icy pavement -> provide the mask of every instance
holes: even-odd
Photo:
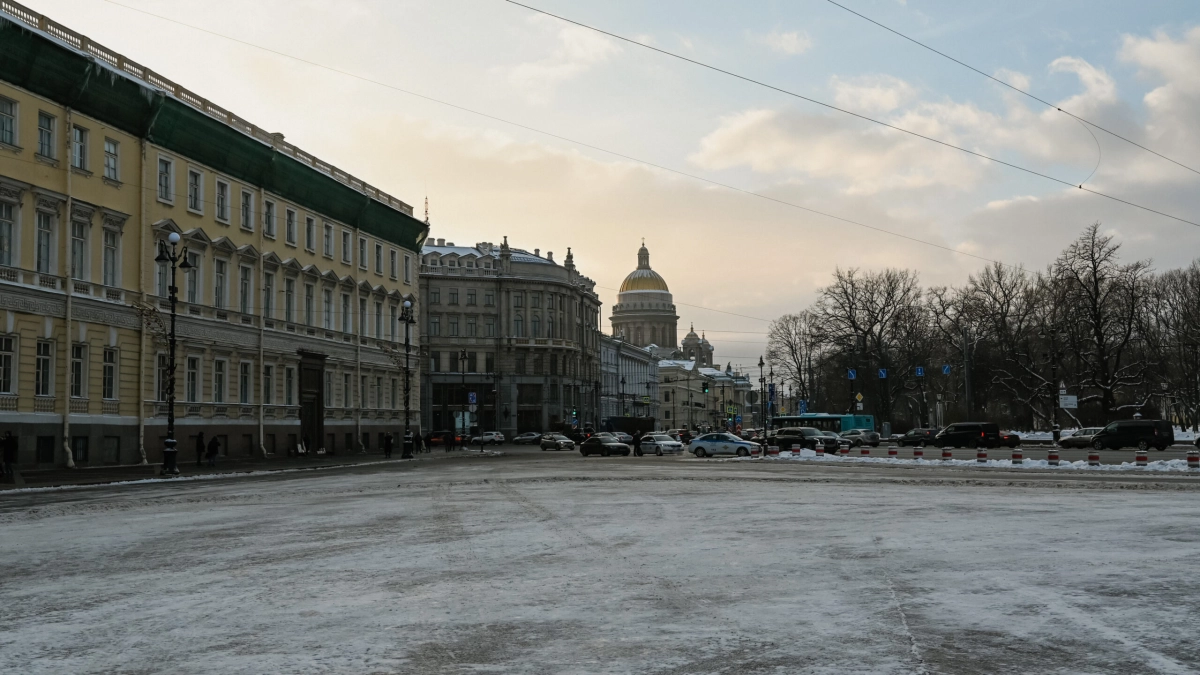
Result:
[[[761,466],[565,459],[550,469],[473,463],[405,473],[297,475],[273,480],[223,481],[25,496],[46,501],[35,507],[0,500],[0,673],[867,673],[1196,672],[1200,667],[1200,585],[1200,492],[1192,490],[967,487],[788,479]]]
[[[977,459],[939,459],[940,449],[926,449],[931,458],[907,458],[880,456],[818,454],[812,450],[805,449],[798,452],[786,451],[766,456],[765,461],[798,461],[838,463],[887,464],[906,466],[972,468],[1000,468],[1014,470],[1097,471],[1150,472],[1176,472],[1200,475],[1200,471],[1190,468],[1186,459],[1177,459],[1148,461],[1144,467],[1132,462],[1126,462],[1090,465],[1088,461],[1070,461],[1060,460],[1058,464],[1051,465],[1048,460],[1038,460],[1027,458],[1015,463],[1012,459],[986,459],[982,462]],[[724,461],[741,462],[759,462],[765,459],[757,457],[735,457]],[[992,449],[991,454],[1008,454],[1012,451]],[[872,450],[877,453],[887,453],[887,447]]]

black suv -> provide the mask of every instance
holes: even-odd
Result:
[[[962,422],[949,425],[935,436],[934,443],[940,446],[947,446],[957,448],[992,448],[1000,446],[1000,431],[998,425],[993,423],[967,422]]]
[[[1135,447],[1142,451],[1152,447],[1162,451],[1174,443],[1174,433],[1172,423],[1164,420],[1126,420],[1111,423],[1092,436],[1091,441],[1092,447],[1098,450],[1107,449],[1119,449],[1125,447]]]
[[[923,447],[928,444],[933,445],[939,429],[934,428],[928,429],[917,428],[911,429],[902,436],[896,440],[897,445],[902,447],[906,446]]]
[[[825,452],[834,453],[838,452],[838,442],[836,438],[822,436],[819,430],[809,427],[800,427],[798,428],[786,428],[778,430],[769,440],[769,444],[778,446],[781,451],[788,450],[793,450],[797,447],[815,450],[819,444]]]

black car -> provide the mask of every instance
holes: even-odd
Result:
[[[768,443],[772,445],[777,445],[781,451],[802,448],[816,450],[819,445],[825,452],[834,453],[838,452],[839,444],[836,438],[824,436],[820,430],[811,427],[781,428]]]
[[[935,436],[935,443],[943,447],[966,448],[995,448],[1001,444],[999,425],[992,423],[970,422],[961,422],[949,425]]]
[[[918,447],[922,447],[933,444],[939,430],[935,428],[916,428],[910,430],[896,440],[897,445],[901,447],[909,446]]]
[[[578,447],[582,456],[586,456],[597,454],[603,456],[618,455],[627,456],[632,452],[629,446],[614,439],[608,436],[594,436],[582,442]]]
[[[1108,449],[1119,449],[1125,447],[1135,447],[1140,450],[1146,450],[1152,447],[1162,451],[1174,443],[1174,431],[1171,422],[1163,420],[1125,420],[1111,423],[1091,437],[1092,447],[1097,450]]]

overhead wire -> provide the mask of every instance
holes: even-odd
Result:
[[[589,30],[740,80],[790,96],[844,114],[961,152],[984,160],[992,162],[1101,197],[1200,228],[1200,222],[1190,220],[1093,189],[1041,172],[914,131],[795,92],[651,45],[596,27],[513,0],[502,0],[507,3]]]
[[[1056,110],[1075,119],[1081,123],[1092,127],[1194,173],[1200,175],[1200,171],[1095,123],[1072,113],[1021,88],[1000,79],[937,49],[888,26],[846,6],[834,0],[826,1],[875,25],[917,45],[989,79],[999,84]]]

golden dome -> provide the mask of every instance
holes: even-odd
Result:
[[[620,288],[620,292],[633,291],[654,291],[669,292],[666,282],[661,276],[650,268],[648,250],[643,243],[638,252],[638,267],[626,277]]]

